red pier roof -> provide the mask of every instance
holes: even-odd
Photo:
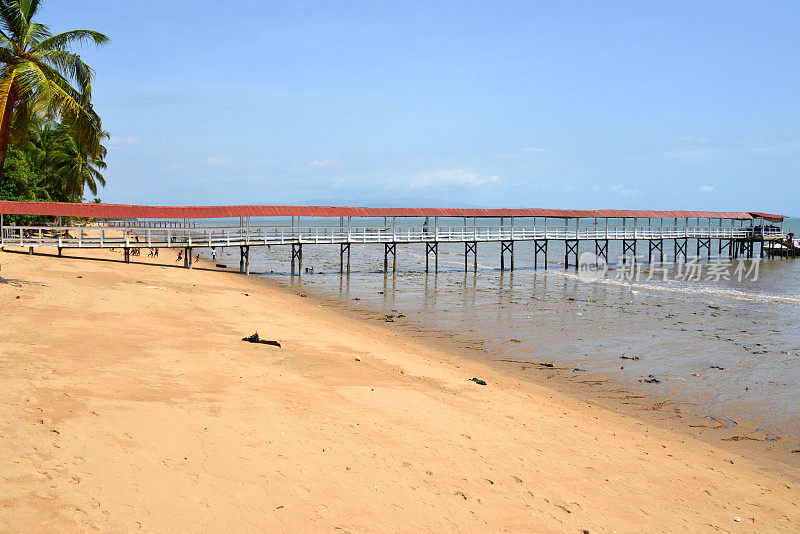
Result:
[[[321,217],[473,217],[485,218],[518,217],[584,218],[648,218],[661,219],[684,218],[700,218],[750,220],[756,218],[783,220],[785,216],[755,212],[675,211],[631,210],[571,210],[527,208],[478,209],[468,208],[384,208],[329,206],[234,205],[230,206],[156,206],[90,203],[28,202],[19,201],[0,201],[0,213],[9,214],[98,218],[159,219],[185,219],[292,216]]]

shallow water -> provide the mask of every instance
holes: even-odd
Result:
[[[551,247],[549,270],[533,270],[533,243],[516,243],[514,272],[499,272],[499,243],[479,244],[479,271],[464,273],[463,245],[440,245],[439,273],[424,273],[424,245],[397,245],[398,272],[383,275],[383,245],[352,245],[350,276],[339,274],[339,247],[303,245],[304,267],[315,271],[295,278],[289,277],[289,247],[251,248],[251,272],[259,272],[273,280],[340,301],[354,307],[384,314],[406,314],[393,320],[419,329],[445,331],[455,339],[480,344],[488,358],[546,363],[612,378],[634,390],[667,395],[724,424],[784,437],[794,442],[800,441],[800,259],[777,259],[742,263],[742,281],[737,280],[736,263],[725,267],[728,278],[716,276],[705,261],[699,277],[687,279],[685,267],[668,266],[665,274],[643,263],[639,279],[629,280],[630,268],[612,260],[621,252],[612,245],[610,269],[600,281],[583,281],[585,272],[564,269],[553,260],[564,258],[556,242]],[[238,266],[238,249],[224,252],[217,261]],[[665,253],[671,257],[671,242],[665,242]]]

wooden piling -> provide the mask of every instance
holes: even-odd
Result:
[[[501,241],[500,262],[500,267],[501,271],[505,271],[505,255],[507,251],[510,258],[510,270],[514,270],[514,241]]]
[[[637,240],[635,239],[627,240],[629,239],[622,239],[622,261],[624,265],[627,261],[627,255],[630,251],[632,254],[632,263],[636,264],[636,256]]]
[[[244,274],[249,275],[249,253],[250,245],[240,246],[240,273]]]
[[[350,275],[350,243],[340,244],[340,274],[343,274],[345,265],[344,259],[345,255],[347,259],[346,264],[346,271],[347,275]]]
[[[608,239],[599,240],[595,239],[595,255],[598,260],[601,256],[603,258],[605,263],[608,264],[608,247],[609,243]]]
[[[429,255],[434,253],[434,264],[435,272],[438,272],[438,242],[434,242],[432,243],[425,243],[426,248],[425,259],[425,268],[426,272],[429,272]]]
[[[464,271],[467,272],[468,270],[468,257],[470,252],[472,252],[474,261],[473,267],[475,272],[477,272],[478,261],[477,260],[477,242],[465,242],[464,267]]]
[[[542,253],[544,257],[544,269],[547,270],[547,248],[548,242],[547,238],[542,240],[534,240],[534,269],[538,268],[538,257],[539,253]]]
[[[650,239],[649,244],[648,263],[653,263],[653,253],[657,251],[659,254],[659,262],[663,264],[663,240],[659,239],[658,240]]]
[[[688,238],[678,238],[674,240],[674,260],[677,264],[679,256],[683,253],[683,260],[685,264],[688,260],[687,254],[687,250]]]
[[[578,258],[579,252],[579,242],[576,238],[576,240],[565,240],[565,269],[569,269],[569,260],[570,254],[574,255],[575,261],[575,266],[577,269],[579,260]]]
[[[390,254],[392,257],[392,271],[396,273],[396,243],[386,243],[384,251],[384,273],[388,273],[388,258]]]
[[[297,263],[297,269],[298,275],[302,274],[302,244],[296,243],[291,244],[291,275],[294,276],[295,274],[295,267]]]

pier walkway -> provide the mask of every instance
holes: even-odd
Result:
[[[249,268],[249,246],[291,245],[292,272],[296,262],[302,271],[302,245],[339,245],[342,270],[350,268],[349,247],[353,244],[384,244],[384,268],[388,270],[390,255],[395,266],[396,245],[417,243],[426,245],[426,269],[430,254],[438,264],[438,243],[463,243],[465,247],[465,270],[470,253],[477,265],[477,243],[496,242],[501,243],[501,268],[505,268],[506,255],[513,270],[514,242],[531,241],[535,243],[535,265],[541,255],[546,268],[549,241],[562,241],[565,246],[564,266],[577,265],[580,242],[592,242],[592,252],[608,261],[608,241],[621,241],[624,254],[636,258],[638,241],[648,242],[648,260],[664,257],[664,240],[672,240],[675,261],[688,259],[689,240],[693,240],[698,257],[704,251],[711,256],[711,240],[717,240],[719,255],[754,257],[756,243],[759,256],[794,255],[800,248],[790,235],[783,232],[783,216],[756,212],[729,212],[602,210],[387,208],[262,206],[169,207],[0,201],[0,246],[76,248],[123,248],[128,261],[130,248],[186,248],[186,266],[191,268],[191,249],[202,247],[241,247],[240,271],[247,272]],[[38,224],[21,226],[8,222],[8,214],[38,219]],[[80,223],[62,224],[64,217],[81,219]],[[253,217],[269,221],[254,225],[250,223]],[[234,218],[238,216],[238,225],[223,225]],[[301,217],[312,220],[312,224],[300,225]],[[330,225],[332,219],[338,219],[338,225]]]

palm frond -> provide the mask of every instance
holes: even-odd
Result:
[[[95,45],[99,46],[107,43],[111,39],[102,33],[90,30],[71,30],[50,37],[39,42],[32,46],[32,50],[56,50],[63,49],[72,44],[81,43],[88,41],[93,41]]]
[[[94,76],[94,71],[87,65],[82,60],[78,55],[62,50],[46,50],[38,53],[37,56],[54,68],[77,82],[78,88],[82,94],[84,100],[89,100],[91,96],[91,83]]]
[[[3,48],[13,49],[13,44],[11,40],[8,36],[4,31],[0,30],[0,46],[5,47]]]
[[[0,63],[7,65],[11,64],[17,59],[12,49],[4,46],[0,42]]]
[[[48,26],[34,20],[42,0],[0,0],[0,183],[2,183],[2,167],[10,142],[25,150],[36,161],[44,180],[57,185],[62,192],[54,195],[59,198],[78,199],[86,187],[96,193],[98,185],[106,185],[101,171],[106,168],[105,159],[107,152],[102,142],[108,135],[91,103],[93,71],[70,47],[77,44],[92,43],[99,46],[110,41],[105,34],[89,30],[73,30],[53,35]]]
[[[87,153],[96,154],[100,149],[101,145],[99,136],[102,131],[101,123],[99,117],[89,103],[82,103],[70,94],[70,90],[60,86],[58,82],[54,81],[50,84],[51,94],[51,112],[60,117],[63,124],[69,128],[71,134],[76,138],[77,142],[84,146]]]
[[[22,9],[27,20],[31,20],[38,10],[41,0],[22,0],[21,5]]]
[[[0,2],[0,28],[10,35],[10,40],[18,42],[26,27],[27,23],[20,5],[20,0],[4,0]]]
[[[16,74],[14,82],[20,97],[25,98],[28,102],[31,113],[36,114],[43,114],[47,112],[52,95],[50,80],[34,62],[25,60],[21,62],[17,65],[15,70]]]
[[[52,35],[48,26],[40,23],[29,21],[26,28],[23,38],[26,48],[48,38]]]

